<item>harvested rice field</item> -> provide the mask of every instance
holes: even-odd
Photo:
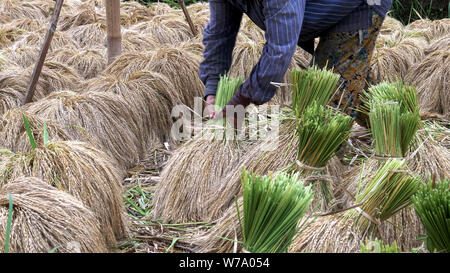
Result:
[[[0,252],[23,253],[97,253],[285,253],[450,252],[450,19],[418,20],[406,25],[388,15],[381,28],[369,68],[377,80],[361,94],[365,106],[361,110],[370,126],[359,126],[352,117],[327,104],[340,86],[338,73],[313,65],[313,56],[298,46],[277,93],[265,106],[278,111],[265,115],[264,106],[249,105],[244,125],[244,138],[239,138],[223,119],[209,120],[203,113],[205,87],[198,74],[203,58],[203,32],[210,18],[209,2],[188,5],[187,10],[192,21],[193,29],[181,10],[160,2],[145,6],[133,1],[120,1],[120,13],[115,13],[118,28],[113,38],[107,4],[99,0],[65,0],[31,99],[28,92],[55,7],[54,0],[0,0]],[[228,75],[220,79],[215,105],[221,110],[258,63],[266,43],[265,33],[244,15],[232,55],[232,64]],[[180,140],[174,129],[180,122],[191,130]],[[252,117],[265,124],[277,124],[276,128],[252,127]],[[117,34],[121,38],[119,54],[110,57]],[[181,104],[186,109],[181,118],[173,113]]]

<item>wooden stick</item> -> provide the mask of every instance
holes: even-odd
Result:
[[[53,13],[48,28],[44,41],[43,45],[40,51],[38,60],[34,68],[31,78],[31,80],[28,86],[25,97],[22,104],[24,105],[32,101],[35,91],[36,86],[44,64],[46,56],[56,29],[60,13],[64,0],[56,0]]]
[[[189,13],[189,12],[186,7],[185,4],[184,0],[178,0],[178,2],[182,9],[186,19],[194,36],[198,35],[194,25]]]
[[[107,40],[108,64],[112,63],[116,57],[120,55],[122,50],[121,41],[121,36],[120,13],[120,0],[105,0],[106,12],[107,36]]]

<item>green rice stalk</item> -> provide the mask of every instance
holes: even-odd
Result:
[[[231,99],[237,90],[242,84],[245,80],[242,78],[233,78],[226,76],[228,75],[224,75],[220,77],[220,80],[217,89],[215,101],[215,110],[218,111],[222,110]]]
[[[12,215],[13,209],[13,204],[12,197],[10,193],[8,193],[9,201],[9,205],[8,214],[6,231],[5,246],[4,252],[9,254],[10,235],[11,231]]]
[[[377,172],[372,180],[368,182],[364,189],[357,192],[354,203],[361,204],[360,209],[365,213],[376,220],[384,221],[393,216],[401,210],[411,204],[411,196],[416,193],[421,183],[424,183],[419,176],[411,176],[407,170],[407,166],[404,160],[393,159],[389,159]],[[370,232],[374,232],[374,223],[366,217],[360,214],[355,221],[356,225],[360,227],[361,231],[369,230]]]
[[[371,87],[368,92],[364,92],[362,97],[363,105],[364,112],[369,113],[374,104],[380,104],[394,101],[400,104],[402,114],[407,111],[414,113],[419,112],[417,91],[414,87],[404,84],[399,80],[393,83],[387,82],[383,82]]]
[[[401,249],[398,247],[396,242],[394,241],[391,245],[387,244],[386,245],[383,241],[376,238],[374,241],[370,241],[366,239],[365,243],[361,242],[361,253],[401,253]]]
[[[29,122],[27,118],[26,118],[24,114],[22,114],[23,119],[24,121],[24,125],[31,144],[33,150],[35,150],[37,147],[35,140],[35,139],[30,128]]]
[[[244,169],[241,175],[241,180],[243,184],[243,212],[244,222],[243,227],[244,249],[254,253],[275,253],[286,252],[291,244],[294,237],[298,232],[298,225],[299,221],[305,214],[313,198],[313,192],[310,186],[305,187],[303,183],[299,178],[298,174],[289,175],[285,173],[278,173],[273,176],[259,176],[249,173]]]
[[[328,162],[342,143],[349,137],[353,121],[351,117],[342,115],[315,102],[314,102],[312,106],[308,107],[304,112],[298,123],[297,129],[299,142],[298,154],[298,158],[300,162],[308,166],[319,168],[325,167]]]
[[[340,75],[334,73],[330,70],[320,69],[316,66],[314,66],[305,71],[302,71],[294,69],[291,73],[292,91],[292,103],[296,116],[300,117],[305,109],[310,106],[315,102],[319,105],[324,106],[327,104],[332,96],[337,91]]]
[[[422,186],[412,198],[415,209],[424,225],[426,233],[425,245],[428,250],[432,252],[450,252],[450,179],[446,179],[441,182],[433,183],[431,182]]]
[[[402,111],[402,105],[396,102],[387,102],[382,104],[375,104],[372,108],[369,116],[371,127],[371,132],[374,139],[375,152],[378,156],[391,157],[404,157],[408,151],[411,143],[420,125],[420,116],[418,111],[414,113],[407,111]]]

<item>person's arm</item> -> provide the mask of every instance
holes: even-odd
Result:
[[[274,95],[277,89],[270,82],[281,82],[290,64],[296,49],[302,26],[305,8],[305,0],[265,0],[263,12],[265,19],[266,32],[265,35],[267,42],[263,49],[262,55],[259,61],[252,71],[250,76],[236,93],[228,105],[241,105],[246,106],[251,102],[258,105],[262,104],[270,100]]]
[[[237,9],[226,0],[209,0],[210,14],[210,20],[204,31],[203,41],[204,47],[204,59],[200,65],[199,74],[200,78],[205,85],[205,91],[204,95],[206,99],[210,95],[215,95],[219,80],[221,75],[227,73],[230,68],[232,60],[232,54],[236,39],[237,34],[239,30],[242,17],[242,12]]]

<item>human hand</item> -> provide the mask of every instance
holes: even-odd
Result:
[[[214,119],[215,117],[215,97],[217,96],[213,95],[208,95],[206,99],[206,106],[207,112],[209,116],[210,119]]]

